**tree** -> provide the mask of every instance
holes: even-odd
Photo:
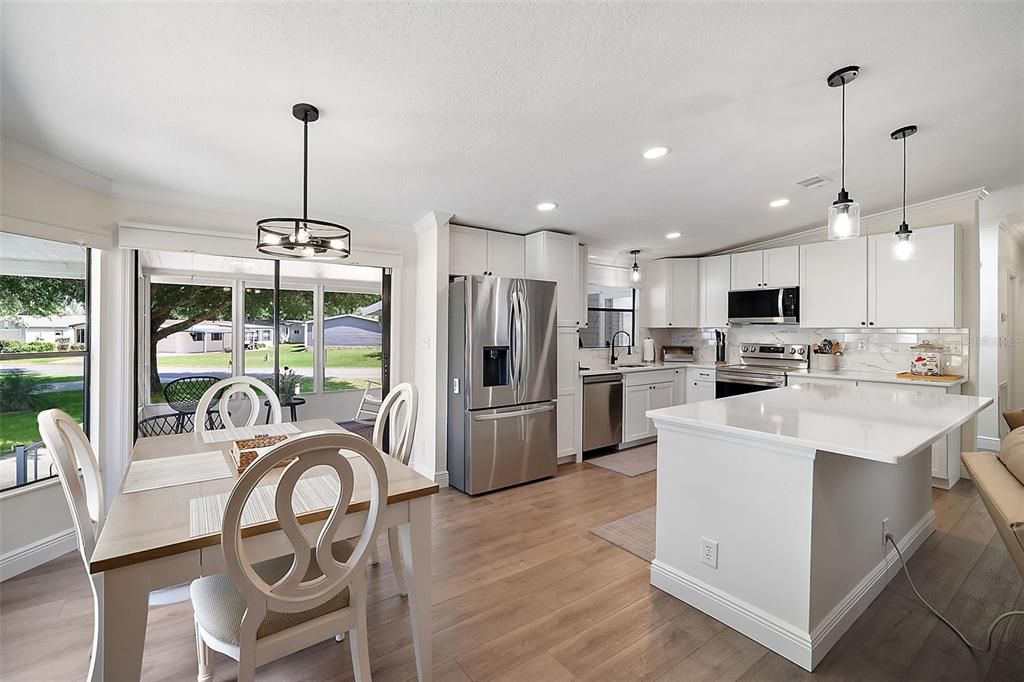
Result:
[[[15,317],[23,315],[50,316],[83,313],[85,300],[85,281],[81,279],[70,279],[43,277],[32,277],[9,275],[0,275],[0,317]]]
[[[162,388],[157,366],[157,346],[159,341],[175,333],[185,331],[201,321],[225,321],[230,319],[232,296],[230,288],[219,287],[152,283],[150,290],[150,391],[155,393]],[[176,320],[171,324],[165,324],[170,320]]]

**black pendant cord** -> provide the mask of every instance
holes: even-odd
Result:
[[[842,94],[842,104],[841,125],[842,129],[841,136],[841,148],[841,189],[845,192],[845,78],[844,78],[841,86]]]
[[[903,182],[902,223],[906,226],[906,194],[907,172],[907,151],[906,153],[907,146],[906,135],[903,138]]]
[[[308,200],[308,117],[308,113],[304,116],[303,153],[303,220],[305,221],[308,216],[307,210]]]

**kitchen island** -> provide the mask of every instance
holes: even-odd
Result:
[[[884,543],[884,530],[891,532],[908,558],[933,530],[929,449],[932,443],[978,414],[993,401],[988,398],[860,387],[853,385],[802,385],[649,411],[658,431],[658,459],[656,549],[651,571],[652,584],[723,622],[806,669],[812,670],[898,570],[895,551]]]

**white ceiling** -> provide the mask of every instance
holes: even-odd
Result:
[[[292,103],[304,100],[320,106],[323,116],[311,129],[311,211],[410,224],[431,210],[453,212],[459,222],[525,232],[547,227],[575,232],[598,248],[656,248],[667,254],[701,253],[822,224],[839,185],[804,191],[794,181],[815,174],[839,177],[839,91],[824,86],[827,73],[852,62],[863,66],[861,78],[848,88],[848,188],[867,213],[896,207],[900,199],[900,148],[887,134],[903,124],[917,123],[921,132],[910,140],[910,202],[984,185],[995,189],[1024,181],[1024,3],[826,3],[266,4],[7,4],[3,6],[2,134],[127,186],[299,208],[301,127],[289,114]],[[645,147],[670,144],[671,155],[653,163],[639,157]],[[541,214],[533,206],[544,199],[559,202],[556,212]],[[785,209],[768,210],[767,202],[782,195],[793,200]],[[663,234],[678,229],[686,235],[668,243]]]

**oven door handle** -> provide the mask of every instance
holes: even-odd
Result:
[[[720,370],[717,374],[716,379],[716,383],[731,383],[749,385],[776,387],[783,387],[785,382],[772,378],[766,378],[747,376],[742,376],[723,374]]]

